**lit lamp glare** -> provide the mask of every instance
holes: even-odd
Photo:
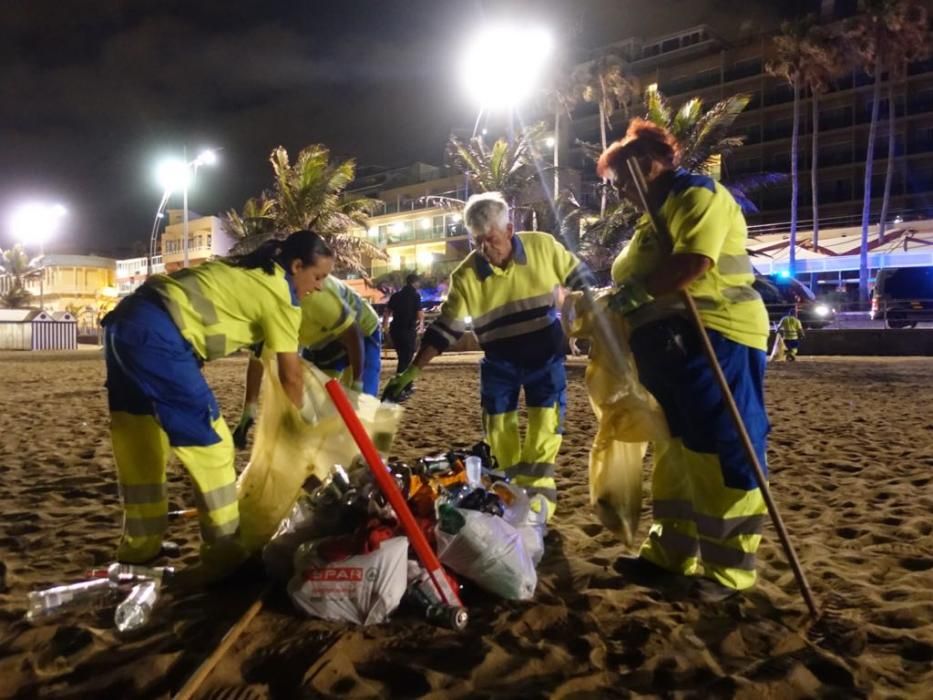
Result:
[[[212,166],[216,164],[218,159],[216,151],[208,149],[200,153],[194,162],[194,166]]]
[[[489,109],[513,107],[533,91],[552,48],[552,37],[542,28],[525,28],[517,26],[502,25],[489,28],[476,36],[466,50],[461,68],[462,77],[470,95],[485,108]]]
[[[55,233],[62,219],[67,213],[65,207],[60,204],[33,203],[22,204],[12,214],[10,220],[10,227],[14,237],[23,244],[35,244],[41,248]]]
[[[158,164],[156,171],[156,177],[159,184],[165,192],[170,192],[182,191],[187,188],[191,180],[191,169],[183,160],[173,158],[165,160]]]

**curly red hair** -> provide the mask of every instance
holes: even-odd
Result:
[[[675,138],[667,129],[642,118],[633,118],[630,123],[624,137],[611,145],[601,154],[596,166],[598,177],[610,179],[626,172],[625,165],[627,159],[633,156],[659,161],[669,167],[676,167],[680,157],[680,148]]]

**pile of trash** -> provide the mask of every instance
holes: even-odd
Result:
[[[461,631],[468,623],[466,610],[445,600],[408,541],[398,515],[375,483],[372,471],[358,455],[346,469],[336,464],[324,480],[308,479],[316,485],[306,486],[261,553],[269,578],[282,582],[297,609],[312,617],[359,625],[380,624],[402,606],[435,624]],[[540,495],[529,497],[525,490],[512,484],[497,467],[486,443],[479,443],[470,450],[453,450],[442,455],[424,457],[411,464],[389,460],[387,468],[417,525],[441,563],[451,590],[459,592],[469,584],[511,601],[532,599],[537,583],[536,567],[543,555],[547,508]],[[131,633],[146,627],[165,587],[176,573],[173,567],[152,567],[115,563],[108,567],[87,571],[86,580],[28,593],[27,620],[34,623],[81,605],[118,603],[114,613],[114,626],[122,633]]]
[[[359,457],[347,469],[335,465],[330,475],[314,489],[303,493],[262,553],[269,577],[286,582],[288,594],[297,608],[313,617],[362,625],[382,622],[403,604],[435,622],[458,629],[466,622],[465,610],[454,610],[442,600],[420,561],[409,557],[409,541],[400,526],[400,518],[375,484],[371,470]],[[543,554],[547,510],[540,496],[530,497],[499,472],[484,442],[467,451],[454,450],[442,455],[422,458],[411,464],[391,460],[387,466],[427,542],[436,553],[454,590],[465,582],[512,601],[531,599],[537,584],[536,566]]]

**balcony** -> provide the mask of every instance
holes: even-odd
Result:
[[[421,196],[398,198],[395,202],[384,201],[384,207],[382,211],[376,214],[376,216],[428,209],[438,207],[437,203],[433,198],[439,197],[462,201],[467,200],[468,194],[465,188],[456,188],[458,189],[436,193],[432,193]]]
[[[730,82],[759,75],[762,73],[762,64],[761,59],[750,59],[752,60],[742,61],[737,63],[733,66],[725,71],[723,76],[724,82]]]

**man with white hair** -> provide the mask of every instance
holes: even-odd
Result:
[[[466,204],[462,219],[474,238],[474,249],[451,274],[448,295],[437,320],[425,331],[419,352],[408,369],[392,378],[385,388],[384,399],[397,400],[404,396],[429,362],[458,340],[466,330],[466,318],[472,317],[473,330],[485,354],[480,367],[481,402],[485,435],[499,464],[518,486],[524,487],[531,495],[542,494],[550,518],[556,506],[555,460],[561,443],[563,415],[566,403],[566,381],[564,365],[564,337],[557,314],[557,297],[561,286],[580,290],[593,282],[588,268],[549,234],[536,232],[514,233],[506,201],[499,192],[473,195]],[[528,419],[525,440],[521,439],[518,422],[519,393],[524,388]]]

